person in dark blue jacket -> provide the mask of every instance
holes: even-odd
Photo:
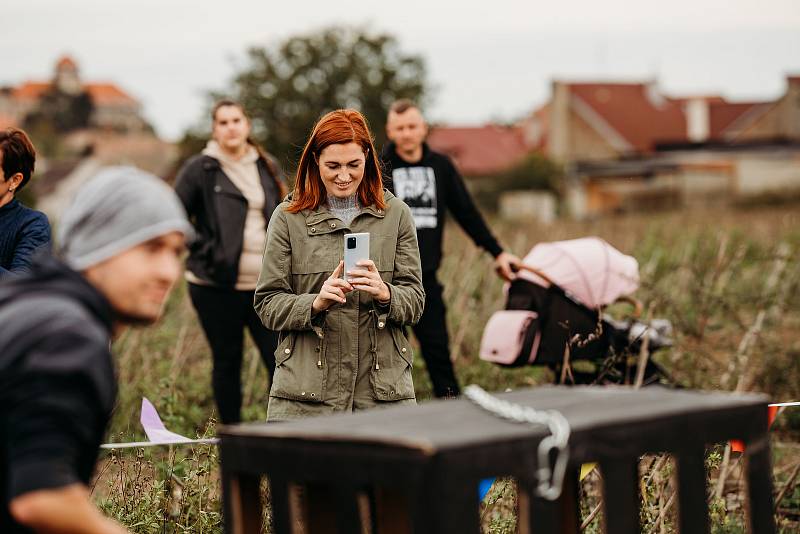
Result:
[[[28,208],[15,199],[15,195],[28,183],[34,170],[36,156],[34,147],[24,131],[14,128],[8,128],[0,132],[0,280],[29,272],[34,254],[41,249],[49,249],[51,240],[50,224],[44,213]]]

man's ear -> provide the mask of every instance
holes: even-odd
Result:
[[[391,115],[393,115],[391,111],[387,116],[387,120],[385,125],[385,129],[386,135],[388,140],[393,141],[390,134],[390,127],[389,127]]]

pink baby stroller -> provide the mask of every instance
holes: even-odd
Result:
[[[671,344],[671,327],[666,320],[654,320],[648,325],[638,321],[642,305],[631,295],[639,286],[638,263],[634,258],[623,254],[601,239],[592,237],[536,245],[523,260],[523,267],[517,279],[509,284],[505,309],[494,314],[487,323],[481,344],[480,358],[505,366],[546,365],[555,371],[557,381],[568,375],[572,383],[623,383],[631,381],[630,356],[639,356],[646,336],[648,354]],[[634,319],[617,320],[602,311],[605,307],[618,301],[626,301],[634,305]],[[644,383],[671,382],[663,369],[648,357],[644,375]],[[572,363],[587,361],[588,372],[573,368]]]

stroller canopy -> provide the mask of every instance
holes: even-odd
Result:
[[[638,263],[636,259],[620,252],[603,240],[596,237],[537,244],[523,259],[523,263],[538,270],[566,292],[589,308],[596,308],[610,304],[622,296],[628,296],[636,290],[639,284]],[[547,280],[531,272],[522,270],[518,276],[544,287],[550,286]]]

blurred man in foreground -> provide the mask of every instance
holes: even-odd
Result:
[[[387,174],[391,177],[393,193],[410,206],[416,226],[422,267],[422,278],[426,299],[422,317],[414,329],[437,397],[448,397],[460,395],[460,389],[452,366],[446,322],[446,309],[442,296],[442,287],[435,276],[441,261],[445,215],[448,211],[477,245],[483,248],[495,258],[495,269],[501,277],[510,281],[514,276],[514,269],[521,262],[517,257],[504,251],[487,226],[474,204],[461,177],[449,157],[431,150],[425,142],[428,130],[419,108],[410,100],[399,100],[390,107],[386,129],[390,142],[383,151],[382,158]]]
[[[125,533],[125,529],[104,516],[91,504],[88,486],[116,397],[117,386],[110,351],[111,339],[128,325],[153,323],[161,316],[165,300],[182,269],[181,260],[190,227],[177,196],[159,179],[129,166],[106,169],[81,189],[61,219],[59,228],[60,258],[44,257],[35,262],[30,274],[0,287],[0,488],[0,533]]]

